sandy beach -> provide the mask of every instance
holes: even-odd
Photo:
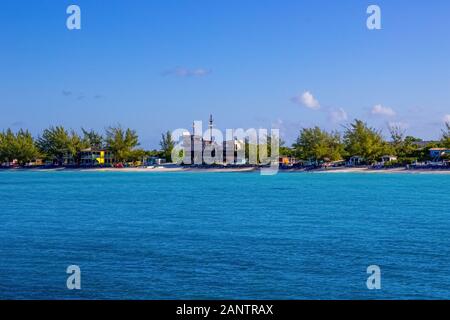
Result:
[[[259,169],[250,167],[246,168],[195,168],[183,167],[166,167],[144,168],[139,167],[137,168],[106,168],[80,169],[80,171],[89,171],[110,172],[208,172],[212,173],[216,172],[249,172],[258,171]]]
[[[31,171],[50,172],[67,171],[90,172],[119,172],[154,173],[188,172],[197,173],[230,173],[234,172],[237,173],[260,172],[259,168],[247,167],[199,168],[194,168],[178,166],[170,166],[166,167],[162,166],[153,168],[147,167],[121,168],[35,168],[37,169],[28,168],[0,169],[0,171],[8,172],[21,171]],[[343,167],[341,168],[321,168],[309,170],[303,169],[280,169],[279,173],[300,173],[323,174],[355,173],[374,174],[450,174],[450,169],[414,169],[398,168],[376,169],[368,167]]]
[[[378,174],[450,174],[450,170],[446,169],[415,169],[397,168],[377,169],[360,167],[350,168],[344,167],[346,168],[330,168],[313,170],[308,172],[317,173],[330,173],[334,174],[341,173],[357,173]]]
[[[192,168],[188,167],[176,166],[165,167],[164,166],[151,168],[149,167],[140,167],[118,168],[67,168],[63,167],[59,168],[20,168],[0,169],[0,172],[28,171],[51,172],[66,171],[89,172],[126,172],[147,173],[168,172],[166,173],[175,172],[192,172],[197,173],[206,172],[210,173],[227,172],[250,172],[259,171],[259,169],[251,167],[235,168],[230,167],[216,168]]]

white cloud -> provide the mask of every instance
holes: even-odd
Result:
[[[163,75],[167,76],[169,75],[173,75],[179,77],[201,77],[209,75],[212,71],[209,69],[201,68],[191,69],[182,67],[179,67],[163,72]]]
[[[272,128],[277,129],[281,129],[283,127],[284,123],[285,122],[281,119],[279,117],[276,121],[272,122]]]
[[[444,116],[443,119],[444,123],[450,123],[450,114],[448,114]]]
[[[309,125],[305,123],[299,122],[297,121],[285,120],[278,118],[276,121],[272,122],[272,128],[275,129],[279,129],[280,135],[281,140],[286,141],[284,142],[288,141],[290,142],[286,144],[288,144],[294,141],[297,137],[299,128],[306,127],[310,126]]]
[[[392,108],[381,106],[383,105],[378,104],[373,107],[371,111],[372,115],[374,115],[392,117],[396,115],[396,113]]]
[[[388,123],[388,127],[397,127],[401,129],[405,130],[409,128],[409,124],[408,123],[399,121],[400,122],[390,122]]]
[[[290,100],[295,103],[300,104],[310,109],[316,110],[320,108],[320,105],[318,100],[313,96],[311,92],[307,91],[305,92],[299,96],[295,97]]]
[[[337,109],[333,109],[329,111],[329,115],[328,115],[331,122],[336,123],[344,122],[344,121],[348,120],[348,116],[346,112],[343,108],[339,108]]]

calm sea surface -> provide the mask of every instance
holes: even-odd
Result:
[[[255,173],[190,173],[0,172],[0,298],[15,299],[28,298],[35,299],[78,298],[99,299],[313,299],[450,298],[450,175],[372,174],[326,174],[282,173],[275,176],[261,176]],[[81,267],[81,290],[69,291],[66,287],[66,267],[74,264]],[[379,265],[382,273],[382,290],[368,290],[366,269],[369,265]]]

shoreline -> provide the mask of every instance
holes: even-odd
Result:
[[[259,172],[260,168],[251,167],[233,168],[235,167],[223,168],[193,168],[187,167],[175,166],[173,167],[167,167],[145,168],[140,167],[132,168],[69,168],[65,167],[55,168],[0,168],[0,172],[114,172],[161,173],[185,172],[186,173],[243,173]],[[450,169],[417,169],[395,168],[386,168],[376,169],[368,167],[344,167],[342,168],[327,168],[307,169],[303,168],[281,169],[277,173],[303,173],[326,174],[353,173],[376,174],[450,174]]]
[[[359,168],[342,168],[322,169],[312,170],[313,173],[328,173],[332,174],[345,173],[353,173],[374,174],[450,174],[450,169],[417,169],[395,168],[386,168],[379,169],[367,168],[363,168],[357,167]]]

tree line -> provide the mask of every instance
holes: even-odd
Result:
[[[300,133],[296,141],[291,148],[281,148],[281,153],[288,155],[295,156],[300,159],[314,161],[335,161],[348,159],[353,156],[358,156],[364,159],[365,163],[370,164],[379,161],[382,156],[387,155],[397,156],[397,163],[406,164],[416,161],[422,161],[429,160],[429,149],[439,147],[450,148],[450,123],[446,123],[440,141],[431,142],[423,146],[423,140],[419,138],[411,136],[407,136],[402,128],[398,126],[389,126],[390,137],[390,141],[385,140],[380,130],[370,127],[363,120],[356,120],[344,128],[343,132],[328,132],[317,127],[301,129]]]
[[[77,162],[81,151],[88,148],[108,150],[113,153],[115,162],[133,162],[142,160],[145,156],[153,156],[171,160],[171,153],[175,144],[169,131],[161,135],[160,150],[145,150],[140,147],[139,138],[135,130],[118,125],[108,127],[103,135],[93,130],[81,129],[81,134],[60,126],[50,127],[46,129],[35,139],[28,130],[21,129],[16,132],[10,129],[0,132],[0,163],[17,161],[21,166],[36,159],[44,159],[60,165],[69,157]],[[397,126],[390,126],[390,141],[385,140],[380,130],[370,127],[362,120],[354,120],[341,132],[335,131],[329,132],[317,127],[301,129],[298,137],[292,147],[280,146],[280,154],[286,156],[292,156],[303,160],[321,162],[345,160],[353,156],[358,156],[364,159],[367,164],[377,162],[383,155],[393,155],[398,157],[398,162],[404,164],[419,160],[419,161],[428,160],[429,148],[440,147],[450,148],[450,123],[446,123],[440,141],[429,143],[423,148],[420,138],[405,135],[405,131]]]
[[[90,148],[96,150],[107,150],[113,152],[115,162],[133,162],[142,160],[146,156],[166,157],[171,154],[167,149],[173,147],[170,142],[165,141],[162,150],[155,150],[149,151],[139,148],[140,143],[136,131],[129,128],[123,128],[119,125],[106,128],[104,135],[92,130],[81,129],[81,135],[73,130],[68,130],[61,126],[53,126],[46,129],[35,139],[28,130],[21,129],[16,132],[10,129],[0,132],[0,163],[17,161],[19,165],[24,165],[36,159],[41,159],[49,161],[56,164],[62,165],[65,159],[70,158],[75,162],[79,162],[80,151]],[[164,139],[171,141],[170,133],[166,133],[163,137],[161,144],[163,144]]]

